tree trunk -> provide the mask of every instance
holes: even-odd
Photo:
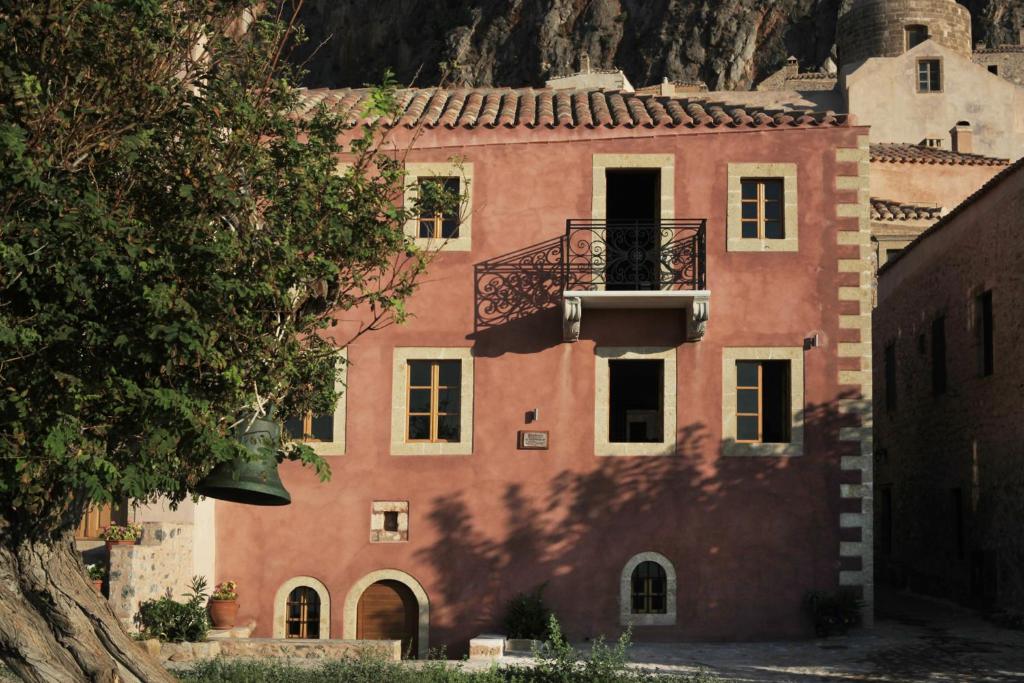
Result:
[[[176,680],[130,637],[103,597],[96,592],[88,580],[80,557],[74,546],[73,532],[69,529],[56,541],[46,542],[21,538],[8,533],[10,527],[0,529],[0,656],[10,669],[26,681],[71,683],[81,681],[114,682],[156,681],[171,682]]]

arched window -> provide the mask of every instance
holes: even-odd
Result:
[[[667,576],[663,567],[656,562],[646,561],[638,565],[633,571],[631,581],[632,588],[631,601],[631,614],[666,614]]]
[[[909,50],[929,39],[928,27],[924,25],[909,25],[904,28],[905,44],[905,50]]]
[[[296,576],[285,581],[277,590],[274,600],[273,638],[278,639],[291,638],[314,639],[330,639],[331,596],[325,585],[316,578],[308,576]]]
[[[318,593],[312,588],[305,586],[299,586],[289,593],[286,605],[286,638],[309,639],[320,639],[320,599]]]
[[[677,582],[675,568],[668,558],[656,552],[642,552],[630,558],[624,565],[620,579],[620,621],[621,625],[646,626],[660,626],[675,625],[677,616],[676,602]]]

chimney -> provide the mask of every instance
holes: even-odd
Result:
[[[951,138],[951,144],[953,152],[966,153],[973,153],[973,129],[969,121],[960,121],[950,130]]]
[[[580,54],[580,73],[587,74],[591,73],[590,59],[589,54],[584,52]]]
[[[787,60],[785,70],[786,68],[786,75],[789,76],[797,75],[799,72],[799,66],[797,58],[794,56],[790,56]]]

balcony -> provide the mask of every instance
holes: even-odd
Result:
[[[569,219],[567,223],[562,255],[563,338],[567,341],[578,341],[583,309],[588,308],[677,309],[686,310],[687,340],[696,341],[703,337],[708,319],[710,293],[706,288],[706,221],[702,219],[684,219],[652,221],[601,221]]]

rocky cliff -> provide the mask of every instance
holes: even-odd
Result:
[[[308,85],[342,87],[378,80],[386,67],[394,70],[400,83],[435,84],[446,69],[455,83],[469,85],[542,85],[547,78],[576,71],[580,52],[588,53],[595,68],[621,67],[634,86],[655,83],[666,77],[673,80],[703,79],[711,89],[745,89],[778,68],[789,54],[797,56],[803,70],[816,70],[833,51],[836,17],[847,0],[307,0],[302,15],[310,41],[294,56],[308,63]],[[1017,27],[1024,26],[1024,4],[1019,0],[964,0],[973,15],[975,41],[994,45],[1017,42]]]

